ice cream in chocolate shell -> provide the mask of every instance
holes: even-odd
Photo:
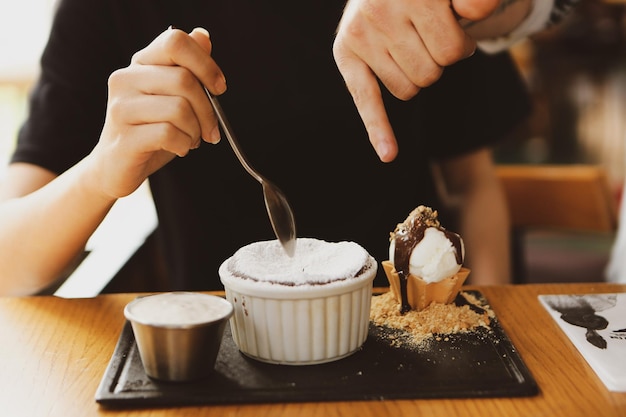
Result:
[[[411,212],[404,222],[397,225],[390,237],[390,259],[382,263],[393,291],[401,305],[401,311],[405,312],[411,309],[421,310],[433,302],[447,303],[452,302],[470,271],[462,267],[464,254],[463,241],[459,235],[443,228],[437,217],[437,212],[426,206],[419,206]]]

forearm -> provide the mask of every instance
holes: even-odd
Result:
[[[462,208],[459,212],[461,232],[465,242],[467,258],[467,266],[473,269],[468,282],[480,285],[503,284],[511,282],[510,233],[508,212],[502,191],[496,177],[491,180],[482,182],[465,194],[462,200]]]
[[[103,219],[114,201],[94,192],[86,183],[89,177],[84,161],[41,188],[25,196],[8,199],[0,203],[0,291],[0,295],[20,295],[35,294],[55,282],[59,276],[84,249],[87,241]]]
[[[116,200],[131,194],[153,173],[176,157],[183,157],[200,146],[202,139],[213,144],[220,140],[220,132],[203,85],[210,89],[212,94],[222,94],[226,88],[224,75],[210,55],[212,45],[207,31],[196,27],[190,34],[176,29],[166,29],[146,47],[133,55],[130,65],[112,73],[108,80],[108,98],[105,121],[99,140],[89,155],[68,171],[55,178],[53,174],[33,165],[28,166],[24,175],[12,175],[0,194],[0,234],[0,294],[17,294],[34,293],[54,282],[57,277],[84,249],[86,242],[104,218]],[[49,152],[60,152],[58,148],[49,148]]]
[[[510,232],[508,210],[504,194],[496,174],[490,150],[484,149],[437,164],[442,177],[442,196],[447,209],[455,212],[458,223],[458,231],[464,239],[466,254],[465,264],[472,270],[468,283],[483,285],[509,283],[511,279],[509,236]]]

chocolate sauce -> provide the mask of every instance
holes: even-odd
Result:
[[[455,248],[455,253],[457,264],[462,264],[462,253],[460,236],[441,227],[437,218],[437,212],[425,207],[421,206],[412,212],[404,223],[398,225],[394,233],[395,237],[395,249],[393,262],[394,262],[395,269],[399,276],[399,280],[401,297],[401,307],[400,311],[403,315],[412,309],[408,301],[408,294],[407,287],[409,272],[410,257],[414,248],[423,240],[426,229],[430,227],[434,227],[442,232]]]

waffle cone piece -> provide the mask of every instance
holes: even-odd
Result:
[[[432,303],[448,304],[454,301],[461,288],[470,272],[468,268],[462,267],[456,274],[441,281],[432,283],[428,283],[420,277],[409,274],[407,282],[407,294],[408,302],[412,309],[418,311],[422,310],[427,307]],[[383,268],[389,281],[391,290],[398,303],[402,304],[400,277],[391,261],[387,260],[382,262]]]

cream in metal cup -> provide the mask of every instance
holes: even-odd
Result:
[[[173,381],[189,381],[208,377],[213,371],[226,324],[234,311],[231,303],[224,298],[212,295],[192,292],[170,292],[139,297],[128,304],[124,310],[125,317],[131,323],[142,364],[147,375],[158,380]]]

